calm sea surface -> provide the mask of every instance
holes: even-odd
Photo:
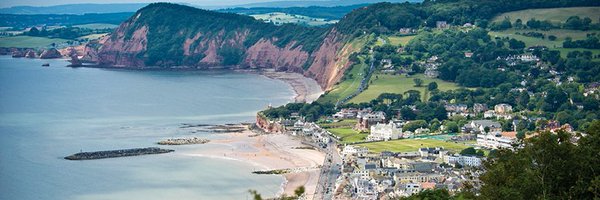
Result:
[[[203,133],[193,133],[189,130],[179,128],[182,123],[212,124],[246,122],[252,122],[256,112],[269,104],[280,105],[292,100],[293,92],[289,86],[280,81],[268,79],[257,75],[226,72],[179,72],[135,71],[80,68],[75,69],[63,67],[68,63],[62,60],[17,59],[0,55],[0,199],[58,199],[144,199],[247,199],[249,189],[255,189],[266,195],[273,195],[279,191],[283,178],[278,176],[250,174],[254,167],[241,162],[207,158],[183,156],[185,152],[205,147],[173,147],[177,152],[170,154],[154,155],[86,161],[68,161],[61,158],[80,151],[91,151],[154,146],[157,141],[167,138],[197,136],[217,139],[218,135]],[[44,63],[50,63],[51,67],[40,67]]]

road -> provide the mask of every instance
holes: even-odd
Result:
[[[323,199],[328,200],[333,198],[335,191],[335,183],[337,179],[341,176],[341,169],[342,161],[341,157],[338,152],[336,147],[337,143],[331,142],[323,149],[326,154],[324,163],[321,169],[321,173],[319,179],[315,195],[315,199]]]

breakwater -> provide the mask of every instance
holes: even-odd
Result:
[[[114,150],[102,151],[88,152],[84,152],[78,153],[64,157],[64,159],[71,160],[91,160],[98,159],[111,158],[131,156],[136,156],[154,154],[160,154],[174,152],[174,150],[168,149],[163,149],[155,147],[149,147],[147,148],[140,148],[128,149]]]
[[[199,144],[204,144],[209,142],[211,140],[194,137],[195,138],[187,138],[169,139],[158,142],[159,145],[180,145]]]

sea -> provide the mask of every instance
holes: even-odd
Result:
[[[195,157],[182,155],[200,147],[180,146],[168,146],[163,148],[175,149],[175,153],[82,161],[63,160],[64,156],[84,151],[94,151],[159,146],[155,143],[163,139],[196,136],[210,139],[219,138],[219,134],[190,131],[181,127],[185,124],[220,124],[246,122],[253,122],[257,111],[266,108],[269,104],[276,106],[293,101],[294,92],[290,86],[280,81],[253,74],[236,73],[229,71],[139,71],[133,70],[65,67],[68,63],[63,59],[45,60],[0,56],[0,200],[36,200],[141,199],[145,200],[164,199],[252,199],[248,190],[256,190],[264,196],[273,196],[280,192],[284,178],[276,175],[257,175],[250,173],[257,168],[244,162],[214,158]],[[41,67],[47,62],[50,67]]]

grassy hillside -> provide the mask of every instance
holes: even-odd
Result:
[[[532,18],[539,20],[548,20],[554,23],[561,23],[565,22],[568,17],[573,16],[578,16],[582,18],[587,17],[591,18],[593,23],[597,23],[600,17],[600,7],[574,7],[570,8],[561,8],[539,9],[530,9],[511,12],[504,13],[494,18],[493,21],[500,21],[508,17],[509,17],[512,22],[517,21],[515,20],[520,19],[525,22]]]
[[[453,83],[437,79],[434,79],[426,77],[422,74],[419,74],[408,77],[404,75],[396,75],[378,74],[374,74],[371,80],[373,81],[369,85],[368,89],[363,92],[349,101],[352,103],[368,102],[376,98],[383,93],[395,93],[402,94],[409,90],[417,90],[421,92],[423,99],[427,99],[426,91],[427,85],[431,82],[435,81],[438,85],[438,89],[444,91],[451,90],[459,88],[455,83]],[[413,80],[414,78],[418,78],[424,81],[423,86],[419,87],[415,87]]]
[[[0,37],[0,47],[8,47],[31,48],[36,48],[47,47],[54,43],[56,44],[68,42],[70,40],[55,38],[51,38],[53,39],[42,37],[20,36],[16,36],[12,37]]]

